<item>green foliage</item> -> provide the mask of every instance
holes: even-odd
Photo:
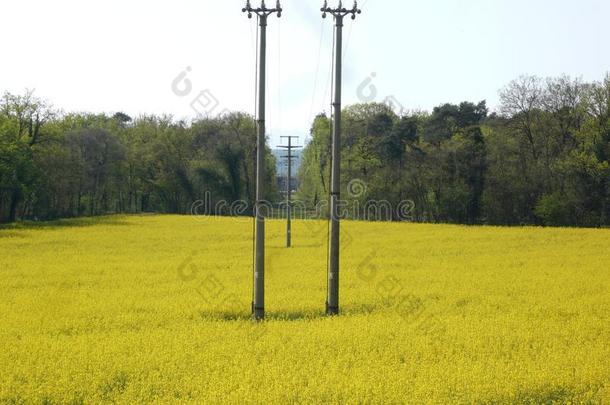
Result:
[[[407,200],[414,202],[414,220],[474,224],[535,224],[573,226],[605,226],[610,224],[610,73],[601,82],[587,83],[565,76],[554,78],[520,77],[501,90],[499,111],[490,115],[485,102],[440,105],[430,113],[413,113],[399,116],[387,105],[378,103],[358,104],[344,108],[342,128],[342,189],[355,179],[366,185],[362,194],[341,194],[358,208],[350,213],[363,219],[366,201],[387,203],[395,208]],[[21,219],[49,219],[87,215],[152,212],[188,213],[196,200],[207,200],[213,208],[221,201],[254,200],[255,184],[256,127],[252,117],[239,112],[186,124],[166,116],[143,116],[132,118],[125,114],[61,114],[28,91],[23,95],[5,94],[0,101],[0,222]],[[297,197],[310,208],[323,206],[329,195],[331,123],[329,117],[319,114],[312,123],[310,141],[303,152]],[[279,201],[275,178],[275,159],[267,147],[265,180],[266,200]],[[388,219],[400,219],[395,210]]]
[[[194,201],[205,199],[206,192],[212,196],[212,207],[220,200],[226,200],[228,204],[240,199],[252,201],[254,186],[255,125],[252,117],[242,113],[232,113],[221,117],[205,119],[187,125],[165,116],[141,116],[134,119],[121,112],[110,116],[103,114],[67,114],[60,116],[29,92],[22,96],[6,94],[0,106],[0,221],[12,221],[16,219],[49,219],[87,215],[152,212],[189,213]],[[275,182],[275,162],[268,149],[266,179],[269,200],[277,197]]]
[[[431,114],[415,113],[399,117],[386,105],[373,103],[356,105],[344,108],[342,133],[342,185],[345,189],[351,180],[358,179],[366,184],[366,193],[355,200],[363,205],[367,200],[388,201],[394,208],[403,200],[412,200],[415,204],[414,216],[416,220],[476,224],[535,224],[573,226],[601,226],[610,224],[610,74],[602,82],[586,83],[565,76],[543,80],[536,77],[520,77],[502,90],[500,114],[489,115],[485,101],[476,103],[445,104],[435,108]],[[327,194],[329,125],[327,117],[318,117],[314,123],[311,142],[303,153],[306,158],[300,174],[303,199],[311,205]]]
[[[311,129],[311,139],[304,151],[299,172],[300,186],[297,194],[297,198],[314,206],[327,198],[329,190],[330,172],[330,122],[327,116],[321,114],[315,118]]]
[[[545,225],[552,226],[559,226],[565,224],[570,214],[570,208],[565,198],[558,193],[555,193],[550,195],[543,195],[539,200],[535,208],[535,212]]]

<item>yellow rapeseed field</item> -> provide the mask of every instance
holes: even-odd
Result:
[[[220,403],[462,403],[466,404],[553,403],[610,403],[610,230],[476,227],[352,222],[343,223],[341,298],[342,316],[332,318],[323,317],[326,283],[326,222],[298,221],[294,224],[294,248],[284,249],[284,221],[268,221],[266,305],[268,320],[256,325],[249,320],[252,273],[252,230],[250,220],[167,216],[118,217],[64,221],[43,225],[16,225],[0,229],[0,403],[163,403],[167,402]]]

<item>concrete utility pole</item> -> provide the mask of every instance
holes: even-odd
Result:
[[[264,200],[264,182],[265,166],[264,162],[265,146],[265,91],[266,69],[266,35],[267,19],[269,15],[277,13],[278,18],[281,17],[282,9],[278,0],[275,8],[269,9],[265,6],[265,1],[261,0],[261,6],[257,8],[252,8],[248,0],[242,12],[248,12],[248,18],[252,18],[253,13],[259,17],[260,36],[259,45],[258,110],[257,125],[258,129],[257,138],[256,181],[256,201],[255,205],[256,225],[255,248],[254,289],[252,307],[253,319],[263,321],[265,312],[264,305],[265,243],[265,222],[264,213],[260,208]]]
[[[344,17],[351,14],[352,20],[356,19],[356,15],[361,13],[357,6],[357,2],[355,0],[352,9],[343,8],[340,0],[337,8],[329,8],[326,0],[321,10],[323,19],[328,12],[334,16],[335,26],[335,68],[333,112],[332,156],[330,210],[331,221],[328,275],[328,286],[326,308],[326,315],[339,315],[339,273],[340,235],[340,214],[339,210],[340,196],[340,164],[341,142],[340,136],[341,132],[341,100],[342,78],[342,33]]]
[[[281,157],[287,159],[287,177],[286,192],[287,214],[287,240],[286,244],[288,248],[291,247],[291,229],[292,207],[291,199],[292,187],[292,159],[296,157],[291,154],[293,150],[301,148],[301,146],[292,145],[292,139],[298,139],[298,136],[283,136],[279,137],[288,139],[288,145],[278,145],[278,148],[287,149],[287,155]]]

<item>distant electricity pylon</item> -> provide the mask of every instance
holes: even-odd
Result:
[[[264,213],[261,207],[264,202],[264,189],[265,167],[264,157],[265,149],[265,91],[266,69],[266,35],[267,19],[269,15],[277,13],[278,18],[281,17],[282,9],[278,0],[275,8],[266,8],[264,0],[261,0],[260,8],[252,8],[249,0],[241,12],[248,12],[248,18],[252,18],[254,12],[258,17],[260,31],[259,38],[258,90],[257,144],[256,171],[256,192],[255,213],[256,219],[255,258],[252,312],[254,320],[263,320],[265,315],[264,299],[265,251],[265,222]]]
[[[292,139],[298,139],[298,136],[281,136],[280,138],[288,139],[288,145],[278,145],[278,148],[287,149],[287,155],[281,157],[287,160],[287,170],[286,193],[287,217],[287,224],[286,245],[288,248],[291,247],[291,230],[292,208],[291,196],[292,192],[292,161],[295,157],[292,153],[293,150],[303,148],[300,146],[292,145]]]
[[[342,78],[342,34],[344,17],[350,14],[353,21],[361,12],[355,0],[352,9],[343,8],[340,0],[337,8],[329,8],[326,0],[321,10],[323,19],[328,14],[333,14],[335,23],[335,68],[333,110],[332,158],[331,175],[330,206],[331,225],[328,269],[328,286],[326,308],[326,315],[339,315],[339,264],[340,242],[340,164],[341,142],[340,136],[341,132],[341,100]]]

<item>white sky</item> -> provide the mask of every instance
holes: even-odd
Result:
[[[189,120],[196,115],[190,104],[205,89],[220,102],[215,112],[225,109],[254,112],[255,19],[249,20],[241,11],[244,2],[237,0],[176,0],[172,1],[118,0],[1,0],[0,33],[3,42],[0,69],[0,91],[22,92],[26,88],[35,88],[37,94],[66,111],[112,112],[123,111],[133,116],[143,113],[166,113]],[[377,91],[377,102],[392,94],[407,109],[429,109],[444,102],[477,101],[486,99],[492,108],[496,107],[500,87],[522,74],[553,76],[565,73],[588,80],[599,80],[610,68],[610,23],[610,0],[360,0],[363,13],[354,21],[345,21],[344,104],[359,102],[358,86],[375,72],[371,83]],[[322,0],[283,0],[284,13],[281,19],[270,18],[268,32],[268,129],[272,144],[277,143],[280,135],[307,135],[313,115],[329,108],[332,35],[332,17],[322,21],[319,10]],[[188,67],[193,91],[181,98],[172,91],[172,81]],[[368,86],[361,94],[371,95]]]

